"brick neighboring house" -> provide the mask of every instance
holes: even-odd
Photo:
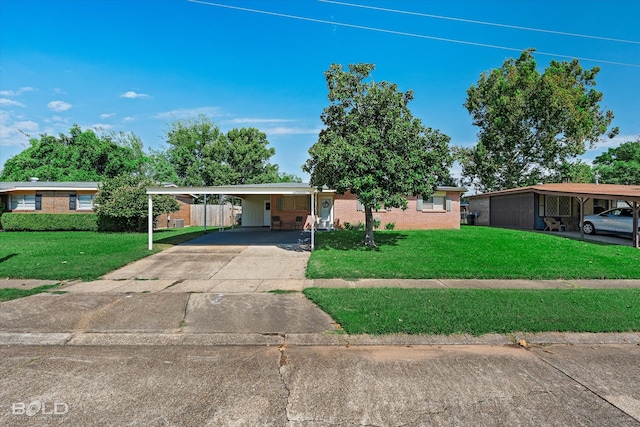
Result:
[[[98,191],[98,183],[94,182],[42,182],[33,180],[28,182],[0,182],[0,204],[4,205],[5,211],[19,213],[54,213],[58,214],[79,213],[92,213],[94,199]]]
[[[94,200],[99,190],[99,182],[42,182],[34,179],[28,182],[0,182],[0,201],[6,212],[31,214],[46,213],[62,214],[79,213],[93,213]],[[191,205],[193,201],[191,195],[174,195],[180,206],[180,211],[169,214],[170,222],[167,214],[161,215],[157,221],[158,228],[165,228],[169,222],[173,227],[175,219],[183,219],[185,226],[189,226],[191,222]]]

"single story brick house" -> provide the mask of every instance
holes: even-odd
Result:
[[[28,182],[0,182],[0,202],[8,212],[25,213],[54,213],[58,214],[73,213],[92,213],[94,199],[98,191],[98,182],[41,182],[35,179]]]
[[[291,229],[309,227],[308,219],[313,211],[318,229],[342,228],[346,223],[356,224],[365,222],[364,209],[355,196],[349,193],[341,195],[330,189],[319,191],[305,183],[276,183],[272,184],[253,184],[207,187],[150,188],[147,194],[182,194],[186,192],[196,195],[222,195],[239,198],[242,204],[242,227],[269,227],[273,229]],[[395,229],[415,229],[460,228],[460,196],[467,190],[457,187],[438,187],[436,192],[429,198],[409,197],[407,210],[398,208],[386,209],[382,208],[374,213],[374,219],[379,220],[382,229],[386,223],[395,223]]]
[[[0,205],[4,206],[4,210],[8,212],[31,214],[46,213],[60,214],[81,213],[94,213],[94,200],[99,190],[99,182],[48,182],[40,181],[35,178],[28,182],[0,182]],[[193,197],[187,194],[174,195],[180,206],[180,210],[169,215],[165,214],[161,215],[157,221],[158,228],[163,228],[177,219],[183,220],[185,226],[190,225],[190,215]]]

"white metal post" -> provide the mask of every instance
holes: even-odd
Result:
[[[310,248],[312,252],[314,250],[315,236],[315,193],[310,194],[311,200],[311,241]]]
[[[153,207],[152,196],[150,193],[148,196],[148,249],[150,252],[153,248]]]
[[[207,196],[208,195],[204,194],[204,230],[205,234],[207,230]]]

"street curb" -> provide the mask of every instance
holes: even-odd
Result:
[[[539,333],[489,334],[477,337],[469,335],[434,336],[418,335],[390,335],[382,336],[338,334],[334,333],[320,334],[249,334],[227,333],[199,334],[115,333],[10,333],[1,332],[0,337],[0,345],[5,346],[17,345],[28,346],[32,345],[47,346],[221,346],[352,346],[400,346],[492,345],[496,346],[513,345],[604,345],[619,344],[640,345],[640,333],[635,332],[623,333]]]

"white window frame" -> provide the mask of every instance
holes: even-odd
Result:
[[[21,194],[15,195],[11,194],[9,198],[9,206],[11,211],[18,210],[22,210],[35,211],[36,203],[36,194]]]
[[[94,206],[94,200],[95,196],[92,194],[78,194],[76,200],[76,210],[93,210]]]

